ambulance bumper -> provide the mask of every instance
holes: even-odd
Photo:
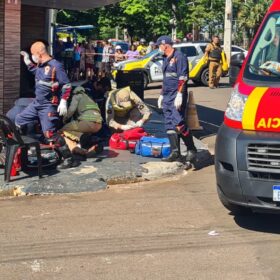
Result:
[[[277,201],[275,186],[280,185],[280,148],[279,133],[264,132],[246,131],[230,128],[222,124],[217,136],[215,152],[215,166],[217,185],[219,196],[229,203],[252,208],[254,211],[271,212],[280,211],[280,201]]]

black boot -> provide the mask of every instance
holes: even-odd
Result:
[[[179,142],[178,135],[175,133],[171,133],[173,134],[167,134],[170,142],[171,149],[171,153],[167,158],[163,158],[162,161],[167,162],[173,162],[177,161],[181,162],[182,160],[182,159],[179,148]]]
[[[63,162],[58,165],[57,166],[58,169],[65,169],[79,166],[80,164],[80,162],[73,158],[73,156],[69,148],[66,143],[64,138],[59,134],[55,133],[52,138],[50,138],[46,139],[50,142],[54,142],[63,159]]]
[[[197,150],[194,144],[193,137],[191,132],[190,130],[187,136],[185,136],[182,134],[180,134],[180,139],[181,137],[183,141],[187,148],[187,153],[184,157],[184,161],[187,162],[194,162],[196,159]]]
[[[70,158],[63,159],[65,160],[56,167],[61,170],[63,169],[66,169],[76,167],[80,165],[80,162],[76,160],[72,157],[68,157]]]

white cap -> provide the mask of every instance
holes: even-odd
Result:
[[[121,47],[121,46],[118,45],[114,48],[117,50],[123,49]]]

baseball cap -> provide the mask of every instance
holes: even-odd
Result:
[[[114,48],[117,50],[123,49],[121,47],[121,46],[118,45]]]
[[[172,45],[173,43],[172,39],[170,39],[172,38],[166,35],[162,35],[164,36],[160,36],[157,40],[156,45],[159,46],[161,44],[167,44]]]
[[[125,108],[131,108],[133,106],[130,97],[130,87],[126,87],[121,89],[117,92],[116,98],[117,96],[117,104]]]

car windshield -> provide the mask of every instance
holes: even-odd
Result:
[[[142,59],[145,59],[151,57],[157,53],[158,53],[158,51],[160,50],[156,49],[151,52],[142,57]]]
[[[274,13],[269,16],[266,21],[254,44],[253,50],[249,58],[245,69],[244,76],[245,79],[267,83],[271,83],[280,82],[280,22],[280,13]]]

